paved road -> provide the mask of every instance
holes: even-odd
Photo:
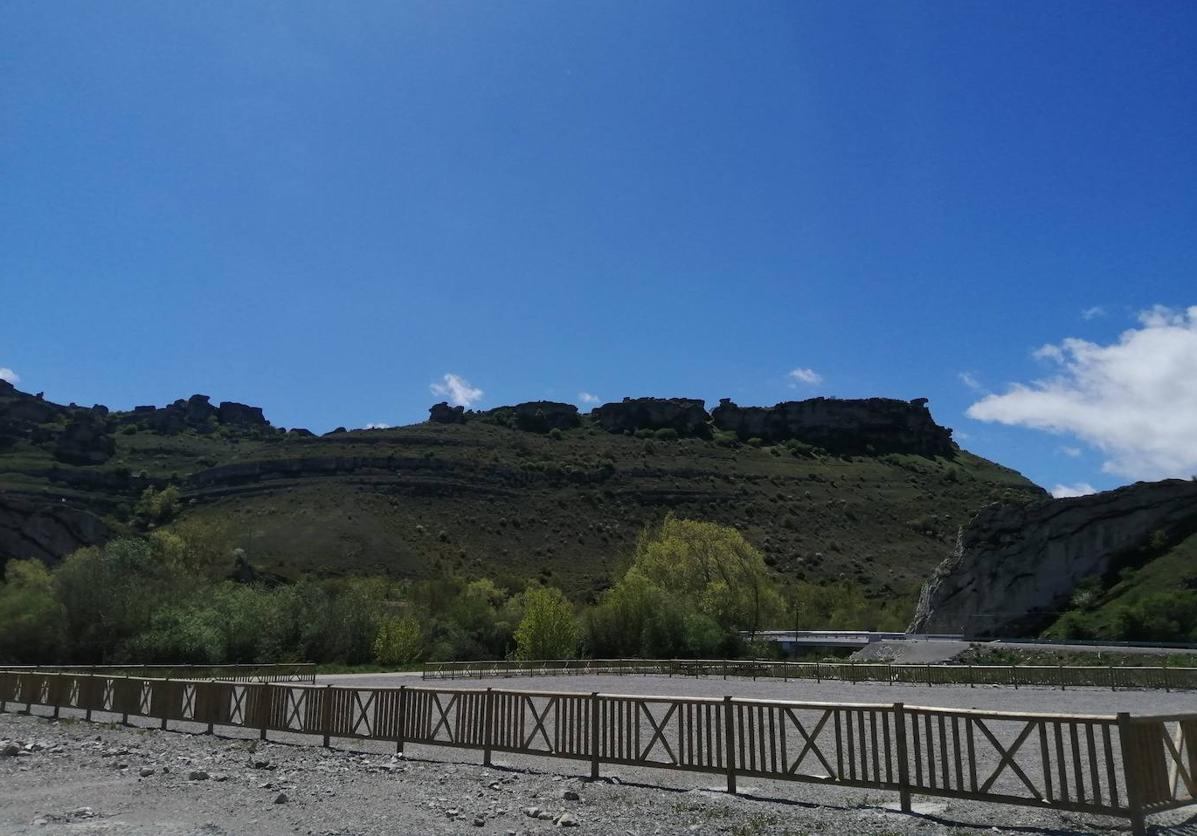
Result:
[[[1163,656],[1194,651],[1172,648],[1146,647],[1100,647],[1078,644],[1048,644],[996,641],[968,641],[962,640],[909,638],[901,640],[875,642],[855,653],[851,658],[862,661],[876,660],[918,664],[948,662],[975,644],[985,649],[1030,652],[1060,652],[1089,653],[1115,657],[1129,654],[1155,656]]]

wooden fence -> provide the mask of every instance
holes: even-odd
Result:
[[[122,676],[164,679],[211,679],[241,682],[315,682],[315,663],[278,663],[274,664],[177,665],[115,665],[111,666],[89,665],[9,666],[5,670],[25,672],[65,672],[114,676]]]
[[[912,795],[938,796],[1107,815],[1130,819],[1136,833],[1143,833],[1146,815],[1197,803],[1197,714],[1169,716],[1081,715],[994,712],[889,704],[844,704],[747,699],[426,687],[370,688],[122,677],[72,672],[0,671],[0,709],[32,710],[34,706],[82,712],[88,720],[98,713],[173,722],[240,727],[258,731],[320,736],[327,747],[332,737],[392,741],[401,752],[407,743],[481,750],[488,765],[494,752],[588,761],[592,777],[598,778],[602,764],[720,774],[734,793],[738,777],[748,777],[894,791],[908,811]]]
[[[709,660],[580,659],[566,660],[459,662],[424,663],[422,675],[425,680],[472,678],[594,674],[774,678],[793,680],[861,682],[888,684],[1042,686],[1064,688],[1071,687],[1146,688],[1172,690],[1197,689],[1197,668],[1173,667],[1063,666],[1001,666],[835,662],[796,662],[761,660]]]

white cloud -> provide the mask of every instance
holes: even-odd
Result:
[[[975,391],[983,391],[984,388],[973,372],[967,371],[958,373],[958,377],[961,382],[969,388]]]
[[[1096,493],[1096,489],[1088,483],[1081,482],[1071,485],[1061,484],[1057,484],[1049,491],[1054,498],[1064,498],[1084,496]]]
[[[1082,450],[1079,448],[1071,446],[1062,446],[1058,448],[1058,452],[1070,458],[1079,458],[1082,454]]]
[[[1103,306],[1098,305],[1087,308],[1081,311],[1081,317],[1085,320],[1090,320],[1106,316],[1107,312]]]
[[[788,377],[792,382],[792,386],[801,383],[811,385],[816,385],[822,382],[822,376],[810,368],[796,368],[788,373]]]
[[[0,380],[3,380],[13,385],[15,385],[19,383],[21,379],[17,373],[11,369],[6,367],[0,367]]]
[[[480,388],[473,387],[467,380],[456,374],[448,373],[443,376],[442,382],[430,384],[430,389],[433,394],[444,397],[453,405],[470,406],[483,397],[484,393]]]
[[[578,402],[584,404],[593,404],[597,403],[601,400],[598,396],[588,392],[583,391],[578,393]]]
[[[1124,331],[1115,343],[1102,345],[1072,337],[1038,349],[1034,356],[1056,366],[1055,376],[1025,384],[1014,384],[1007,393],[990,395],[972,405],[966,414],[975,419],[1075,435],[1105,453],[1104,471],[1133,479],[1185,477],[1197,472],[1197,360],[1197,305],[1182,311],[1157,306],[1139,315],[1140,327]]]
[[[368,430],[383,429],[387,429],[392,428],[390,424],[382,422],[372,422],[365,425],[364,429]]]

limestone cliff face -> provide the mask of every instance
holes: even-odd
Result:
[[[1104,574],[1122,558],[1143,547],[1157,531],[1169,538],[1197,528],[1197,481],[1167,480],[1140,484],[1084,497],[1048,500],[1023,506],[991,505],[981,510],[960,533],[954,551],[937,569],[923,589],[910,632],[959,633],[977,637],[1018,636],[1036,632],[1066,607],[1075,587],[1087,577]]]
[[[955,452],[950,430],[935,423],[923,398],[910,401],[883,398],[853,399],[814,398],[802,401],[783,402],[771,407],[741,407],[725,398],[711,413],[715,426],[721,430],[734,431],[743,440],[756,437],[771,442],[795,439],[838,453],[857,454],[899,452],[930,456],[951,456]]]

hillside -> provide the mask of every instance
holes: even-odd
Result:
[[[428,423],[383,430],[336,431],[323,436],[272,427],[257,408],[194,396],[163,408],[141,407],[129,412],[51,404],[0,382],[0,556],[56,560],[79,545],[138,529],[133,510],[144,489],[174,484],[182,492],[182,510],[170,526],[186,535],[205,537],[223,550],[243,549],[254,567],[286,576],[372,572],[417,578],[444,569],[517,581],[540,574],[582,598],[607,584],[644,524],[670,513],[734,525],[789,579],[852,580],[875,593],[912,598],[922,580],[949,552],[958,528],[985,504],[1001,498],[1031,499],[1045,494],[1019,474],[957,448],[920,401],[818,399],[763,408],[742,408],[725,401],[709,415],[700,401],[645,399],[605,405],[584,416],[568,405],[535,403],[474,414],[437,404]]]
[[[953,554],[938,567],[923,591],[912,629],[924,632],[954,632],[993,637],[1043,634],[1056,638],[1175,641],[1197,641],[1197,481],[1173,479],[1132,485],[1088,496],[985,508],[963,528]]]

